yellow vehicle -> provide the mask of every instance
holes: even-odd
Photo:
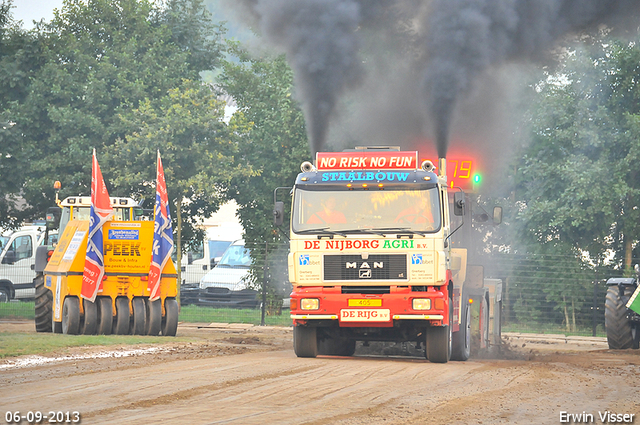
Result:
[[[160,299],[150,302],[147,287],[153,241],[154,222],[141,216],[142,211],[132,198],[110,197],[115,216],[103,226],[103,248],[105,276],[94,303],[80,297],[85,260],[89,225],[90,197],[67,197],[59,203],[61,211],[58,243],[54,249],[43,245],[36,254],[36,290],[35,319],[37,331],[71,334],[126,334],[175,336],[178,322],[177,285],[177,274],[173,262],[168,261],[162,272],[160,287]],[[52,216],[48,216],[48,222],[56,219]]]

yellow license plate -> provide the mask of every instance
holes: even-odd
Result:
[[[349,299],[348,302],[348,306],[351,307],[378,307],[382,306],[382,300],[380,299]]]

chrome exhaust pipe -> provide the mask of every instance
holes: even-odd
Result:
[[[447,176],[446,169],[446,158],[439,158],[438,161],[438,173],[439,177],[447,178],[445,177]]]

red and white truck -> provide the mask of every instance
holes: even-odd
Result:
[[[481,346],[499,342],[499,320],[501,281],[484,279],[482,266],[467,265],[467,249],[453,240],[454,232],[472,224],[471,214],[465,203],[465,193],[447,186],[446,161],[441,159],[437,168],[429,160],[421,161],[416,151],[401,151],[397,148],[357,148],[350,151],[331,153],[317,152],[315,164],[304,162],[293,188],[290,226],[289,279],[293,287],[290,306],[294,327],[294,350],[298,357],[314,357],[318,355],[354,355],[357,341],[415,342],[418,347],[424,347],[425,355],[432,362],[444,363],[450,360],[468,360],[471,348],[471,302],[479,306]],[[274,214],[276,224],[283,223],[284,203],[276,201]],[[501,221],[501,208],[495,207],[493,223]]]

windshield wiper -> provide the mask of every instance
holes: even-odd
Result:
[[[332,235],[339,235],[345,237],[347,236],[346,233],[331,230],[327,230],[330,228],[328,227],[324,227],[320,228],[309,229],[298,231],[295,233],[301,234],[305,234],[322,232],[331,234]]]
[[[395,228],[380,228],[375,230],[377,231],[387,233],[403,233],[416,234],[422,236],[424,236],[428,233],[415,230],[405,227],[397,227]]]

